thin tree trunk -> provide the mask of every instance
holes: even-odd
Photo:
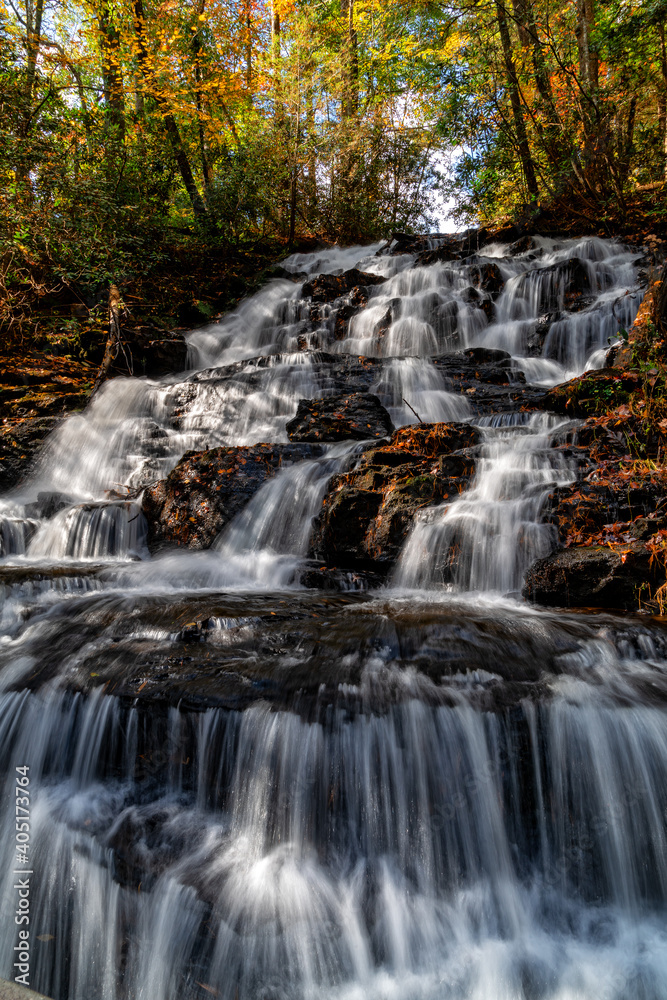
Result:
[[[184,185],[190,199],[195,218],[202,222],[209,219],[205,203],[197,187],[177,124],[164,99],[159,93],[149,61],[149,57],[145,34],[145,20],[143,0],[134,0],[135,27],[139,65],[163,119],[164,123]]]
[[[308,153],[307,182],[306,189],[309,214],[315,211],[317,202],[316,158],[315,149],[315,93],[313,71],[311,62],[310,71],[310,85],[306,97],[306,137]]]
[[[342,0],[341,11],[346,23],[346,64],[344,70],[343,113],[345,117],[352,117],[358,112],[359,94],[358,78],[359,74],[358,57],[358,39],[354,21],[354,0]]]
[[[252,82],[252,15],[251,0],[245,0],[244,5],[245,35],[245,49],[246,71],[246,86],[250,90]]]
[[[27,150],[26,138],[30,129],[33,116],[32,102],[35,85],[37,62],[39,53],[44,0],[38,0],[34,5],[30,0],[26,4],[26,73],[24,99],[20,129],[23,149]],[[33,199],[33,190],[30,178],[30,164],[19,155],[15,164],[16,177],[19,182],[17,186],[17,197],[24,198],[30,203]]]
[[[551,162],[556,166],[560,165],[566,154],[561,137],[561,124],[555,103],[542,43],[540,37],[533,4],[530,0],[513,0],[513,9],[522,46],[530,49],[535,82],[544,114],[547,120],[544,128],[545,150]]]
[[[26,69],[26,91],[27,107],[31,103],[36,73],[36,68],[40,45],[41,30],[43,15],[44,0],[37,0],[33,9],[32,3],[26,4],[26,48],[27,52]]]
[[[594,20],[594,0],[577,0],[577,36],[580,78],[584,87],[593,98],[598,88],[598,57],[592,46],[591,34]]]
[[[206,193],[211,183],[211,174],[206,147],[203,117],[203,101],[201,85],[203,77],[201,63],[202,45],[199,30],[197,30],[192,40],[192,49],[194,57],[195,89],[195,98],[197,113],[198,132],[204,189]],[[199,15],[203,14],[205,7],[205,0],[200,0]]]
[[[125,126],[123,85],[120,56],[120,35],[114,22],[112,9],[107,1],[102,5],[98,18],[100,33],[100,43],[102,58],[102,70],[105,102],[108,110],[108,119],[115,131],[115,137],[121,144],[124,140]]]
[[[659,115],[660,131],[662,138],[662,151],[664,164],[663,169],[663,176],[667,181],[667,49],[664,25],[660,24],[658,28],[661,46],[661,63],[662,89],[659,100]]]
[[[281,55],[280,47],[281,41],[281,29],[280,16],[274,0],[272,9],[271,30],[271,53],[273,68],[274,98],[275,102],[275,117],[277,121],[281,121],[282,117],[282,88]]]
[[[530,150],[525,122],[522,110],[517,73],[512,53],[511,40],[506,9],[503,0],[495,0],[496,11],[500,33],[513,119],[517,142],[517,147],[522,168],[531,201],[537,201],[539,194],[539,190]]]
[[[294,244],[298,186],[297,183],[297,167],[295,163],[292,172],[290,187],[290,215],[289,228],[288,249],[291,250]]]
[[[116,285],[112,284],[109,289],[108,308],[108,333],[104,356],[93,387],[92,396],[96,393],[102,383],[107,378],[121,347],[121,318],[122,302],[120,292]]]

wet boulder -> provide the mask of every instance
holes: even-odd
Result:
[[[337,275],[331,274],[322,274],[306,282],[303,286],[301,294],[303,298],[311,298],[313,302],[319,304],[332,302],[359,287],[363,288],[384,283],[386,279],[385,277],[361,271],[354,268]],[[362,293],[358,292],[356,298],[363,298]]]
[[[377,396],[367,392],[349,393],[317,399],[299,401],[296,416],[286,424],[286,430],[291,441],[317,442],[329,442],[353,439],[358,440],[387,437],[392,433],[394,429],[389,413],[382,405]]]
[[[641,375],[619,368],[603,368],[586,372],[581,376],[555,386],[546,392],[540,405],[545,409],[556,413],[574,417],[583,417],[606,413],[611,409],[627,403],[631,394],[641,388]]]
[[[562,550],[536,562],[528,572],[522,594],[528,600],[541,605],[553,607],[603,608],[635,610],[650,598],[652,589],[664,581],[664,570],[660,571],[646,547],[639,542],[619,546],[585,546]]]
[[[525,377],[507,352],[483,348],[472,348],[438,356],[431,360],[435,367],[442,375],[444,387],[449,391],[464,394],[475,412],[481,414],[506,412],[520,407],[525,410],[534,408],[535,401],[544,397],[544,390],[534,386],[527,386]]]
[[[55,516],[59,512],[73,505],[76,501],[68,495],[58,491],[40,491],[37,495],[37,499],[34,501],[25,505],[25,516],[40,519],[49,519]]]
[[[202,836],[203,831],[184,828],[182,815],[176,807],[149,803],[139,806],[134,806],[122,811],[106,835],[106,845],[111,851],[113,874],[116,881],[121,885],[144,891],[150,890],[158,877],[171,863]],[[159,750],[142,758],[135,777],[139,781],[159,776],[163,778],[166,767],[174,757],[180,762],[179,745],[174,748],[168,747],[161,755]]]
[[[461,260],[461,252],[460,241],[456,236],[448,235],[449,236],[432,237],[431,242],[437,242],[437,246],[432,246],[422,250],[418,255],[415,262],[417,266],[430,265],[436,263],[446,263]]]
[[[592,300],[592,291],[589,271],[584,262],[578,256],[548,266],[528,271],[523,274],[517,284],[518,293],[526,297],[537,297],[537,310],[544,314],[562,311],[578,311],[588,306]]]
[[[396,561],[418,510],[454,499],[468,486],[475,469],[475,450],[479,440],[479,432],[466,422],[411,425],[396,431],[389,442],[365,451],[357,467],[349,472],[332,477],[320,512],[314,523],[310,552],[314,560],[343,573],[370,573],[374,579],[388,574]]]
[[[349,304],[345,304],[336,310],[334,321],[334,339],[338,341],[346,339],[348,335],[349,322],[354,316],[358,314],[360,310],[360,306]]]
[[[33,466],[36,458],[47,437],[61,422],[62,416],[42,416],[35,418],[5,418],[0,426],[0,491],[6,491],[18,485],[25,477]]]
[[[390,250],[391,254],[417,253],[427,249],[429,237],[423,234],[414,234],[399,232],[394,232],[389,242]],[[430,238],[434,238],[437,234],[433,234]]]
[[[183,332],[176,330],[167,330],[150,326],[138,326],[133,329],[127,343],[132,354],[134,374],[143,374],[149,376],[155,376],[183,371],[187,365],[187,345]]]
[[[250,447],[221,447],[202,452],[188,452],[179,462],[166,479],[159,481],[145,491],[143,499],[143,511],[147,521],[149,550],[154,552],[168,546],[208,549],[223,529],[243,508],[266,481],[275,475],[281,467],[319,456],[323,450],[316,445],[300,444],[260,444]]]
[[[504,287],[504,279],[498,265],[492,262],[486,261],[474,265],[471,272],[471,276],[474,286],[482,292],[487,294],[494,300],[498,297]]]
[[[496,241],[497,236],[484,227],[476,229],[470,229],[466,231],[458,237],[458,243],[461,255],[465,257],[477,252],[485,245]]]
[[[665,496],[665,476],[644,474],[640,470],[618,473],[617,461],[597,466],[582,481],[569,486],[556,487],[548,496],[542,516],[557,528],[559,540],[563,545],[577,544],[592,539],[612,542],[616,539],[630,540],[634,536],[630,530],[636,519],[651,515],[655,518]],[[590,456],[582,449],[583,454],[590,460]],[[657,524],[655,530],[662,526]]]
[[[525,235],[509,245],[508,250],[510,255],[514,256],[526,253],[537,249],[537,245],[534,239],[531,235]]]
[[[557,317],[552,314],[546,314],[537,320],[533,329],[526,334],[523,350],[527,357],[539,357],[543,356],[546,342],[552,326]]]
[[[657,280],[649,283],[625,342],[621,342],[611,347],[607,355],[607,365],[625,369],[636,368],[638,362],[646,362],[657,357],[664,359],[667,352],[667,266],[665,266]]]
[[[571,434],[578,442],[570,450],[579,454],[583,478],[573,484],[554,488],[547,497],[542,512],[542,519],[553,525],[560,550],[534,564],[527,576],[523,595],[537,603],[556,606],[620,608],[633,610],[647,604],[655,590],[665,579],[665,540],[667,536],[667,471],[652,461],[639,460],[627,453],[628,432],[618,414],[615,419],[591,419]],[[635,418],[628,417],[628,428]]]
[[[493,322],[494,308],[492,300],[478,291],[479,290],[470,284],[462,293],[462,298],[466,303],[482,310],[485,314],[489,323]]]

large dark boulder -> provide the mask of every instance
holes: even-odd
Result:
[[[339,571],[371,573],[374,580],[389,573],[397,559],[418,510],[455,498],[468,486],[475,469],[475,448],[479,441],[479,432],[467,423],[438,423],[405,427],[395,432],[390,442],[364,452],[357,469],[332,477],[320,512],[314,523],[310,552],[315,560]]]
[[[123,322],[121,329],[121,345],[108,376],[145,375],[150,377],[182,372],[187,366],[187,345],[184,334],[181,330],[164,328],[153,324],[141,324],[133,325],[129,322]],[[105,350],[105,342],[96,331],[90,329],[81,334],[81,342],[88,357],[97,364],[101,363]]]
[[[639,472],[632,478],[624,476],[615,478],[613,470],[598,467],[582,481],[569,486],[556,487],[547,498],[543,512],[543,518],[556,527],[561,544],[577,544],[581,541],[599,536],[610,535],[611,526],[625,526],[622,531],[629,532],[631,524],[638,518],[644,518],[649,515],[657,516],[665,498],[665,486],[664,477],[652,477]],[[589,464],[593,464],[591,452],[587,449],[576,449]],[[663,524],[658,524],[654,530],[661,528]]]
[[[132,329],[127,338],[127,346],[131,352],[134,374],[142,374],[152,376],[181,372],[186,368],[187,358],[187,345],[183,332],[176,330],[168,330],[147,326],[140,326]]]
[[[461,259],[461,253],[457,246],[453,246],[453,240],[432,249],[427,249],[419,253],[415,263],[420,266],[429,265],[436,263],[449,262],[457,261]]]
[[[366,392],[345,394],[310,400],[299,400],[296,416],[285,425],[290,441],[319,442],[330,442],[353,439],[358,440],[387,437],[393,432],[394,428],[389,414],[375,395]]]
[[[526,599],[542,605],[554,607],[607,608],[634,610],[651,597],[651,590],[664,580],[664,569],[661,573],[646,547],[639,542],[613,548],[606,546],[589,546],[572,548],[557,552],[536,562],[528,572],[522,594]]]
[[[525,296],[536,294],[538,313],[550,313],[564,310],[577,311],[590,305],[592,291],[589,272],[584,261],[576,257],[541,268],[525,272],[517,284],[518,293]]]
[[[573,417],[583,417],[606,413],[612,409],[628,402],[632,393],[637,391],[641,386],[641,377],[638,373],[626,371],[620,368],[603,368],[586,372],[581,376],[553,387],[545,393],[539,405],[545,410]]]
[[[474,265],[471,272],[471,276],[474,286],[483,292],[489,294],[494,301],[503,289],[505,282],[499,267],[495,263],[488,261],[484,261]]]
[[[4,419],[0,427],[0,492],[6,491],[18,485],[33,467],[37,454],[42,447],[47,437],[63,419],[58,416],[44,416],[35,418]]]
[[[144,492],[143,510],[148,526],[148,547],[153,552],[167,546],[208,549],[222,530],[249,501],[264,483],[278,472],[281,467],[321,455],[323,450],[316,445],[296,444],[260,444],[250,447],[222,447],[203,452],[188,452],[166,478],[158,482]]]
[[[349,293],[359,286],[363,288],[384,283],[387,279],[385,277],[361,271],[354,268],[337,275],[329,274],[322,274],[306,282],[303,286],[301,294],[303,298],[311,298],[314,303],[328,303]],[[363,297],[360,292],[358,297]]]
[[[523,596],[538,603],[555,606],[599,607],[635,610],[649,603],[656,589],[665,579],[664,551],[667,534],[667,473],[655,460],[664,444],[657,432],[623,407],[619,411],[587,420],[582,426],[565,428],[558,446],[575,459],[579,469],[578,479],[574,483],[553,488],[545,499],[541,518],[553,526],[560,550],[534,564],[527,575]],[[636,457],[641,449],[646,458]]]
[[[529,251],[538,249],[533,237],[529,235],[525,235],[509,245],[508,249],[508,253],[513,256],[525,253]]]

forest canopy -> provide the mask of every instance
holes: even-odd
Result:
[[[246,247],[274,237],[290,245],[298,233],[352,242],[388,237],[394,230],[425,231],[434,226],[439,204],[446,200],[458,222],[480,222],[535,213],[540,204],[564,198],[585,218],[597,219],[610,211],[622,215],[634,190],[661,190],[667,166],[667,0],[634,3],[623,0],[493,0],[438,3],[426,0],[162,0],[0,0],[0,207],[2,280],[7,284],[20,266],[40,261],[66,281],[110,277],[126,266],[150,268],[169,243],[192,234],[209,246]]]

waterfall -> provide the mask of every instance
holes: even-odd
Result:
[[[150,718],[108,696],[82,700],[53,692],[5,695],[0,703],[3,754],[12,786],[16,761],[29,761],[33,785],[32,828],[37,942],[33,967],[49,996],[82,998],[149,997],[153,1000],[200,997],[200,983],[219,996],[388,996],[453,998],[665,996],[665,929],[660,917],[667,887],[663,809],[667,806],[667,741],[662,710],[637,706],[623,712],[594,704],[525,705],[519,712],[484,715],[466,705],[433,707],[411,697],[378,716],[332,708],[320,723],[258,705],[241,713],[210,710],[198,716],[175,711]],[[11,962],[11,934],[3,942],[3,969]],[[7,874],[2,898],[11,901],[11,874]],[[2,842],[11,854],[11,828]]]
[[[398,586],[431,588],[439,583],[450,583],[460,590],[510,592],[520,590],[526,569],[537,559],[549,553],[553,547],[552,527],[538,522],[543,500],[554,485],[565,485],[575,480],[573,462],[551,447],[554,434],[568,425],[546,414],[533,414],[523,424],[513,420],[483,428],[484,436],[477,472],[472,488],[444,507],[425,510],[418,519],[403,550],[395,576]]]
[[[533,248],[515,256],[498,243],[462,260],[418,264],[415,253],[387,254],[380,245],[291,255],[271,282],[223,319],[189,335],[189,370],[161,379],[117,378],[105,384],[84,413],[69,417],[52,434],[27,482],[0,502],[0,752],[5,807],[0,811],[0,976],[14,978],[16,885],[15,768],[30,768],[30,986],[56,1000],[667,1000],[667,639],[661,625],[648,618],[536,610],[517,598],[526,569],[554,545],[553,528],[540,520],[548,490],[575,481],[576,470],[564,442],[575,424],[549,414],[480,407],[473,392],[459,392],[442,363],[471,348],[508,352],[501,374],[511,387],[552,385],[599,365],[621,326],[630,327],[641,298],[634,251],[613,241],[534,239]],[[475,474],[467,491],[418,512],[389,584],[373,593],[308,591],[301,583],[312,527],[331,477],[354,467],[373,440],[329,444],[267,479],[207,550],[149,554],[140,491],[168,474],[187,451],[288,441],[286,426],[301,401],[360,389],[377,395],[397,428],[418,422],[469,421],[479,429]],[[317,305],[304,294],[304,283],[355,268],[383,280]],[[435,236],[423,244],[435,255],[446,239]]]

